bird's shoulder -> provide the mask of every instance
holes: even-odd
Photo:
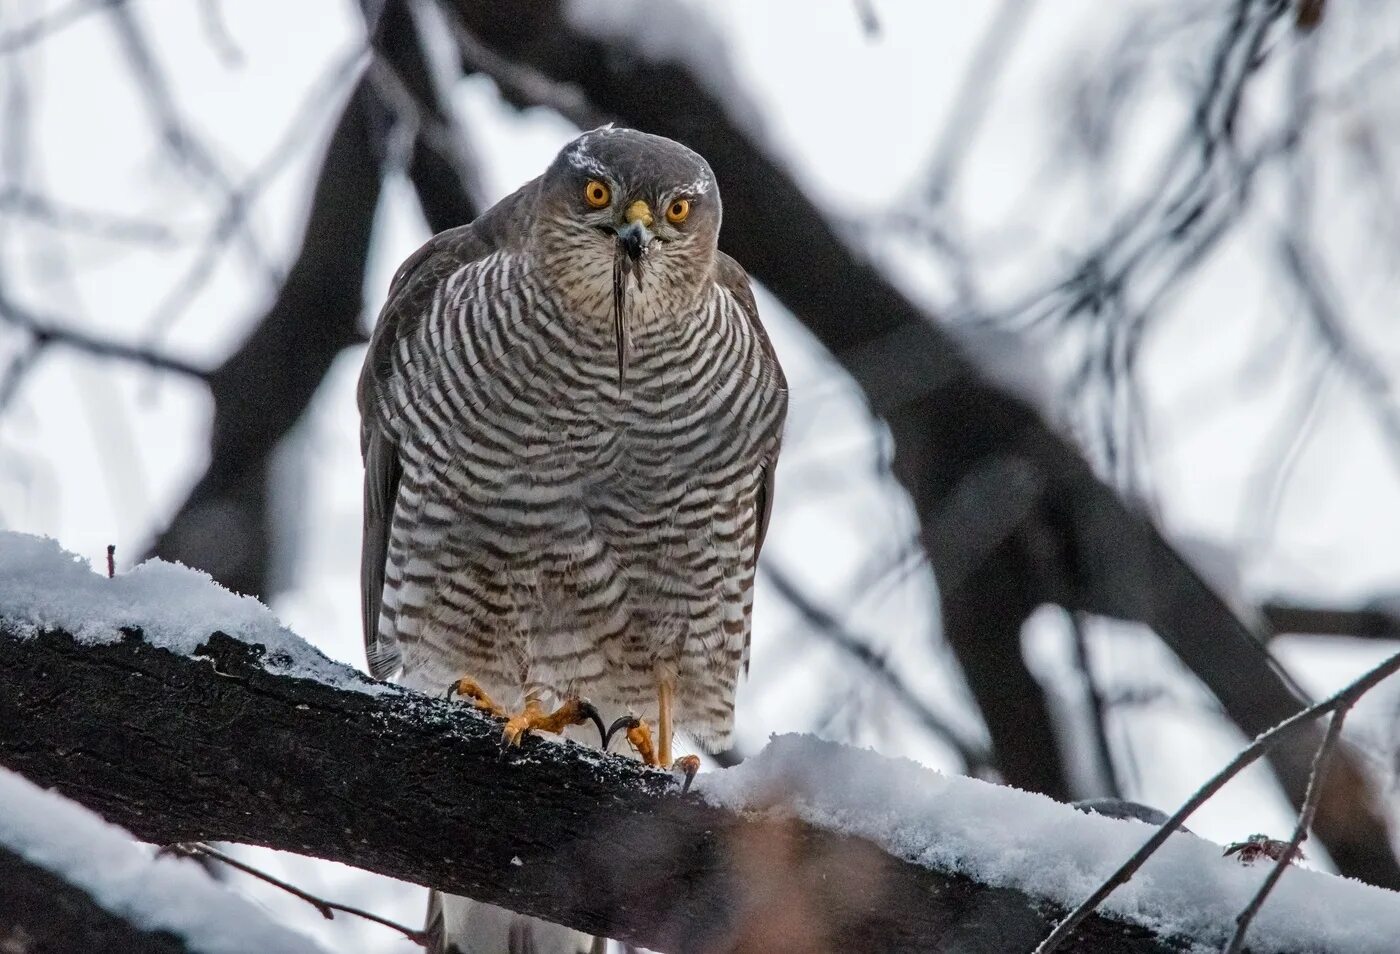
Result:
[[[749,329],[761,345],[766,370],[775,377],[781,392],[786,393],[786,381],[775,350],[759,316],[759,312],[748,273],[736,260],[723,252],[717,252],[713,272],[713,280],[718,287],[738,304],[740,312]]]
[[[395,343],[413,333],[430,311],[433,298],[441,284],[460,269],[500,251],[521,251],[532,226],[539,179],[535,179],[503,199],[472,222],[434,235],[402,263],[392,279],[386,300],[374,327],[359,384],[359,403],[365,422],[372,421],[383,382],[391,371]]]

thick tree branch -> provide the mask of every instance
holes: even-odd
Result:
[[[1023,402],[987,382],[934,322],[838,236],[829,221],[706,84],[720,67],[705,69],[579,31],[559,3],[484,3],[444,0],[483,45],[558,82],[573,84],[600,110],[632,125],[688,143],[709,159],[725,192],[723,246],[785,303],[839,360],[890,424],[896,442],[895,469],[919,509],[924,538],[944,599],[945,628],[982,709],[1003,769],[1011,782],[1062,796],[1068,789],[1049,717],[1019,650],[1020,622],[1042,603],[1148,624],[1211,690],[1247,736],[1257,734],[1300,710],[1302,704],[1245,627],[1147,520],[1098,479],[1084,458]],[[1379,885],[1400,886],[1400,874],[1383,820],[1360,773],[1340,759],[1319,814],[1318,833],[1344,872]],[[1004,537],[983,550],[986,534],[964,525],[951,508],[969,479],[984,483],[1037,487]],[[1293,803],[1302,804],[1317,736],[1275,750],[1272,761]]]
[[[54,631],[21,641],[0,619],[0,666],[8,687],[0,697],[0,762],[100,812],[144,839],[159,843],[212,839],[258,844],[318,856],[470,896],[664,951],[745,950],[797,900],[822,914],[821,932],[829,949],[869,951],[1026,950],[1048,931],[1056,912],[1023,896],[899,861],[869,843],[796,822],[734,813],[676,794],[674,778],[628,760],[537,740],[502,758],[497,724],[456,705],[396,689],[373,695],[270,674],[259,665],[257,649],[216,633],[194,658],[154,648],[132,632],[119,644],[85,647]],[[1075,940],[1083,951],[1170,951],[1180,946],[1123,923],[1094,918]]]

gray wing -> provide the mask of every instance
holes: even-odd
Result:
[[[767,368],[777,379],[783,404],[778,421],[779,438],[762,466],[762,480],[756,502],[758,530],[752,560],[756,563],[765,538],[772,511],[777,461],[781,447],[781,431],[786,412],[787,385],[785,377],[770,339],[762,325],[747,273],[734,259],[721,252],[716,255],[715,280],[730,292],[739,303],[766,357]]]
[[[762,464],[762,477],[755,503],[757,510],[757,532],[751,560],[751,567],[756,566],[765,539],[773,508],[776,468],[781,445],[781,433],[786,414],[787,386],[785,376],[769,338],[759,319],[758,310],[746,272],[737,262],[723,253],[718,253],[715,270],[716,281],[730,292],[740,304],[764,352],[768,369],[777,379],[781,403],[777,425],[779,433],[771,451]],[[745,676],[748,670],[749,657],[746,646],[743,656]]]
[[[536,179],[493,207],[471,224],[437,234],[403,263],[392,281],[388,297],[374,328],[358,386],[358,402],[361,415],[361,449],[365,471],[361,579],[362,621],[367,660],[373,677],[384,680],[399,669],[402,655],[393,639],[381,639],[378,630],[389,540],[403,465],[387,421],[392,413],[385,400],[387,384],[394,373],[393,360],[395,344],[420,324],[430,308],[437,288],[452,272],[501,248],[518,247],[529,232]]]

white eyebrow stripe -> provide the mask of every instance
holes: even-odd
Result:
[[[566,154],[566,160],[575,168],[599,177],[605,177],[607,173],[606,167],[598,160],[587,152],[584,143],[581,141]]]

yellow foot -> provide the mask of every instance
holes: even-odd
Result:
[[[646,722],[640,719],[636,719],[626,728],[626,737],[629,743],[639,755],[644,764],[658,767],[660,763],[654,745],[651,731]]]
[[[650,728],[644,720],[633,717],[627,721],[626,737],[643,762],[649,766],[660,767],[663,763],[658,753]],[[684,790],[688,790],[701,765],[699,757],[694,755],[688,755],[675,760],[669,767],[673,771],[682,773],[685,777]]]
[[[447,689],[447,696],[449,700],[455,695],[468,700],[477,708],[487,712],[492,715],[503,718],[507,715],[504,709],[494,702],[476,681],[464,675]]]
[[[547,714],[536,698],[528,700],[523,711],[509,718],[503,730],[503,743],[508,746],[519,746],[529,732],[536,730],[559,733],[569,726],[582,724],[591,720],[598,728],[601,735],[604,731],[599,713],[589,702],[572,696],[553,712]]]

